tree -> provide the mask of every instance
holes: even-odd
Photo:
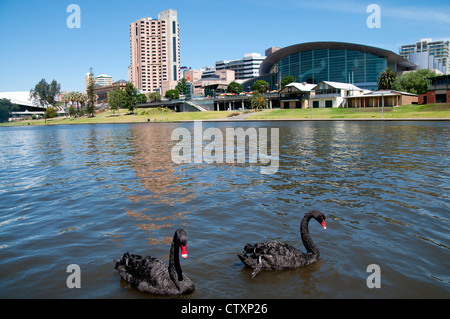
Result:
[[[68,113],[69,111],[69,116],[74,117],[75,117],[75,116],[77,113],[74,106],[72,104],[69,108]]]
[[[142,94],[137,94],[136,99],[137,99],[137,103],[146,103],[147,101],[147,96],[146,98],[145,94],[140,93]]]
[[[78,93],[77,106],[79,101],[80,104],[82,109],[83,105],[83,104],[86,100],[86,96],[84,95],[80,92],[78,92],[79,94]]]
[[[91,67],[89,74],[88,84],[87,89],[87,100],[86,98],[87,103],[86,112],[87,112],[89,116],[93,117],[94,115],[95,108],[96,96],[94,88],[95,83],[94,78],[94,74],[92,69]],[[75,99],[76,101],[76,96]]]
[[[57,112],[56,108],[55,108],[51,106],[50,106],[46,108],[45,114],[46,118],[52,118],[57,117]]]
[[[66,102],[76,102],[77,108],[77,110],[79,110],[81,105],[82,108],[84,102],[86,101],[86,96],[84,96],[81,92],[75,91],[71,92],[70,92],[65,95],[64,100]]]
[[[53,106],[54,105],[56,104],[56,100],[55,99],[56,95],[60,94],[61,90],[61,86],[56,80],[52,80],[52,81],[49,86],[49,90],[48,99],[49,104]]]
[[[72,107],[73,105],[74,100],[75,102],[75,97],[74,92],[70,92],[65,95],[65,99],[67,102],[71,102]],[[77,107],[77,111],[78,113],[78,109]]]
[[[389,90],[393,89],[395,80],[396,80],[397,76],[395,72],[391,69],[390,68],[386,68],[385,70],[381,72],[379,77],[377,81],[378,83],[378,89],[381,90]]]
[[[268,103],[268,99],[267,99],[262,95],[258,93],[256,94],[254,94],[250,99],[251,104],[252,108],[259,110],[264,109],[262,108],[267,108]]]
[[[64,102],[64,107],[67,111],[67,105],[70,101],[69,95],[67,94],[66,94],[62,97],[62,101]]]
[[[116,89],[108,93],[108,103],[115,116],[115,111],[118,110],[125,105],[127,97],[126,92],[120,89]]]
[[[158,92],[153,92],[149,94],[148,98],[149,100],[154,102],[159,101],[161,101],[161,94]]]
[[[185,95],[186,93],[186,87],[187,79],[185,78],[181,78],[178,82],[175,88],[176,89],[178,90],[180,96],[181,95]]]
[[[19,108],[16,106],[18,105],[13,104],[9,99],[3,98],[1,99],[0,100],[0,123],[8,121],[10,112],[14,111]]]
[[[55,96],[60,93],[60,83],[59,85],[55,79],[49,85],[45,79],[41,79],[41,81],[36,84],[34,88],[30,90],[30,98],[32,98],[40,105],[44,108],[46,108],[50,105],[56,105]]]
[[[263,80],[258,80],[254,82],[253,86],[253,90],[258,92],[261,93],[266,93],[269,89],[269,83]]]
[[[133,112],[137,105],[137,90],[134,86],[132,82],[128,82],[125,88],[126,98],[125,103],[125,107],[131,112]]]
[[[243,92],[243,86],[241,84],[234,81],[233,81],[228,85],[227,90],[228,93],[233,93],[238,94],[242,92]]]
[[[166,91],[165,96],[166,98],[171,99],[179,99],[179,91],[177,89],[174,89]]]
[[[421,94],[426,93],[428,88],[428,84],[426,79],[430,77],[436,76],[436,72],[428,69],[423,69],[412,72],[405,73],[398,77],[397,77],[394,83],[394,88],[395,90],[407,92],[415,94]]]
[[[295,77],[290,75],[291,76],[286,76],[282,78],[281,83],[281,85],[280,90],[281,90],[287,85],[291,83],[296,82],[296,78]]]

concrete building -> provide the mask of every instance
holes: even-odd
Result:
[[[429,69],[434,71],[438,74],[445,74],[446,70],[446,67],[442,64],[441,60],[435,58],[435,56],[430,54],[429,52],[414,52],[409,54],[409,60],[415,64],[417,65],[417,69]]]
[[[180,77],[180,41],[179,26],[177,18],[177,11],[169,9],[158,14],[158,19],[146,18],[140,19],[130,24],[131,77],[131,82],[144,93],[153,92],[159,92],[163,95],[167,89],[174,88]]]
[[[264,61],[265,57],[258,53],[249,53],[245,54],[243,58],[238,60],[224,60],[216,62],[216,70],[233,70],[235,73],[235,79],[240,80],[245,80],[250,79],[254,77],[259,76],[259,71],[261,63]]]
[[[209,86],[219,85],[223,86],[228,87],[228,84],[235,80],[235,72],[231,70],[217,70],[213,67],[204,67],[199,70],[188,70],[184,72],[184,77],[188,82],[192,84],[192,92],[193,96],[205,95],[205,88]]]
[[[280,47],[271,47],[265,50],[265,56],[268,56],[277,51],[281,49]]]
[[[414,53],[427,52],[434,57],[436,61],[442,65],[444,74],[450,74],[450,51],[449,47],[450,41],[434,41],[430,38],[422,39],[414,44],[410,44],[401,46],[399,54],[406,59],[412,61],[413,55]]]
[[[228,87],[228,84],[235,80],[235,75],[234,71],[230,70],[215,70],[212,73],[211,70],[207,70],[203,71],[203,70],[191,70],[185,72],[185,78],[193,85],[192,92],[194,96],[199,96],[205,94],[205,88],[212,85],[222,85]]]

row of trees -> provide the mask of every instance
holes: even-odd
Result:
[[[269,83],[263,80],[256,80],[253,85],[252,90],[259,93],[265,93],[269,91],[270,89]],[[241,84],[234,81],[228,85],[227,91],[228,93],[232,93],[239,94],[243,92],[243,88]],[[281,85],[280,89],[282,89],[288,84],[296,81],[296,78],[293,76],[285,76],[281,81]]]
[[[30,92],[30,97],[35,104],[44,108],[45,110],[46,117],[53,117],[57,116],[56,104],[57,106],[56,96],[61,93],[61,85],[55,80],[49,83],[44,79],[41,79]],[[96,96],[94,89],[94,82],[92,69],[91,67],[89,81],[87,89],[87,94],[86,96],[79,92],[70,92],[63,97],[63,102],[66,107],[68,102],[77,103],[77,112],[81,104],[81,108],[86,101],[87,104],[86,111],[90,116],[94,116]],[[73,109],[68,111],[73,114]]]
[[[389,68],[386,68],[380,75],[378,79],[378,90],[394,90],[412,93],[415,94],[421,94],[426,93],[428,88],[428,84],[426,79],[430,77],[436,76],[436,72],[428,69],[423,69],[411,72],[405,73],[400,76],[397,76],[396,72]]]

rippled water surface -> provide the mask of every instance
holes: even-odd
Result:
[[[279,166],[277,174],[261,174],[261,163],[177,164],[171,160],[171,151],[175,143],[170,137],[174,129],[184,127],[193,132],[193,124],[85,125],[73,126],[0,128],[0,298],[153,298],[129,287],[119,276],[112,261],[127,251],[144,255],[151,254],[167,262],[171,238],[177,228],[185,228],[189,236],[188,259],[182,261],[182,269],[196,283],[196,291],[189,298],[450,298],[449,176],[449,152],[450,128],[447,122],[368,122],[318,121],[314,122],[266,122],[203,123],[203,129],[218,128],[225,134],[227,127],[279,128]],[[244,268],[236,256],[247,242],[282,240],[304,250],[299,235],[299,225],[304,212],[317,208],[327,215],[327,231],[312,219],[309,230],[321,253],[320,261],[308,267],[280,272],[263,272],[251,280],[251,270]],[[81,288],[69,289],[66,284],[69,264],[78,264],[81,270]],[[368,289],[366,282],[369,264],[379,264],[381,288]]]

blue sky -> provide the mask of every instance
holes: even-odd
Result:
[[[0,92],[13,91],[28,91],[44,77],[48,82],[55,78],[65,91],[84,91],[84,76],[92,66],[94,74],[109,74],[116,80],[127,79],[127,68],[130,62],[129,23],[144,17],[157,18],[159,12],[169,9],[177,9],[181,36],[181,64],[196,69],[206,66],[215,66],[216,61],[242,58],[245,53],[257,52],[263,54],[266,49],[272,46],[283,47],[299,43],[315,41],[340,41],[364,44],[383,48],[397,53],[402,44],[409,44],[428,37],[434,40],[450,39],[450,4],[449,0],[423,1],[363,1],[349,0],[337,1],[323,0],[319,1],[279,0],[186,0],[178,1],[130,0],[126,1],[108,0],[7,1],[0,0]],[[70,14],[65,11],[72,2],[81,8],[81,28],[69,29],[65,23]],[[381,28],[368,28],[366,22],[370,14],[366,10],[370,3],[379,5],[381,12]]]

